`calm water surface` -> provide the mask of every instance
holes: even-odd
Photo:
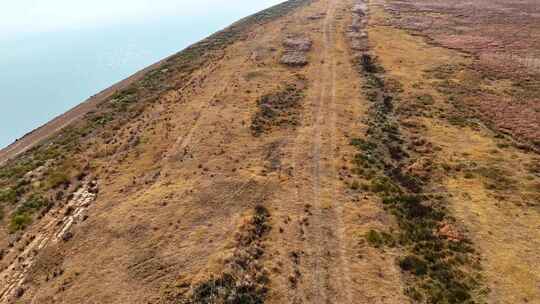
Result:
[[[83,29],[58,30],[41,33],[23,33],[0,38],[0,149],[31,130],[43,124],[101,90],[143,68],[165,57],[174,53],[243,17],[280,2],[279,0],[235,0],[230,2],[219,1],[214,7],[209,7],[205,13],[196,16],[179,13],[175,15],[155,16],[140,22],[129,22]]]

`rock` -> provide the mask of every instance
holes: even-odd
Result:
[[[346,35],[352,40],[366,39],[367,37],[367,33],[365,32],[350,32]]]
[[[73,237],[73,233],[70,231],[66,231],[62,236],[62,240],[66,242],[70,240]]]
[[[353,16],[353,20],[351,24],[351,31],[356,32],[358,32],[366,28],[366,24],[365,20],[355,16],[354,18]]]
[[[323,18],[326,14],[325,13],[322,13],[313,15],[307,17],[308,20],[318,20]]]
[[[24,295],[25,291],[22,287],[18,287],[15,291],[14,295],[15,295],[16,298],[20,298]]]
[[[288,38],[284,40],[283,44],[287,50],[306,52],[310,51],[312,46],[312,42],[309,38],[305,37],[297,37],[295,38]]]
[[[312,41],[308,37],[294,36],[290,36],[283,41],[283,46],[285,47],[285,51],[280,61],[283,64],[291,66],[303,66],[309,63],[306,54],[312,47]]]
[[[353,7],[352,11],[353,13],[361,16],[365,16],[366,15],[367,7],[366,5],[362,3],[363,4],[358,4]]]
[[[352,41],[351,42],[351,49],[357,51],[368,51],[369,47],[367,43],[361,40],[356,40],[356,39]]]
[[[88,211],[86,210],[81,210],[77,215],[75,218],[75,219],[77,222],[81,222],[85,221],[88,217]]]
[[[443,223],[445,224],[442,224],[438,231],[438,235],[444,237],[453,242],[459,242],[463,240],[463,234],[454,227],[448,223]]]
[[[280,61],[283,65],[284,64],[291,66],[304,66],[308,64],[308,60],[305,54],[306,53],[293,51],[294,52],[286,52],[282,57]]]

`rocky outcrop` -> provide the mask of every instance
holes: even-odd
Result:
[[[22,296],[26,289],[25,283],[27,278],[27,274],[34,264],[38,253],[46,247],[56,243],[69,241],[74,236],[73,227],[87,219],[87,209],[96,198],[98,190],[98,186],[97,181],[93,180],[84,184],[74,193],[72,198],[67,204],[60,206],[46,214],[38,226],[28,230],[20,239],[27,239],[27,245],[18,252],[10,254],[6,254],[6,258],[11,258],[10,264],[0,272],[0,303],[10,303],[14,298],[18,298]]]
[[[312,46],[312,41],[307,37],[299,36],[294,37],[288,37],[283,41],[283,45],[285,49],[280,61],[283,64],[291,66],[304,66],[308,64],[307,53],[311,50]]]
[[[350,40],[350,46],[352,50],[360,53],[368,51],[368,37],[367,33],[368,17],[368,10],[367,6],[363,1],[359,1],[352,9],[353,16],[351,25],[348,32],[348,36]]]

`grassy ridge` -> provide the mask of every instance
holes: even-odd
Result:
[[[161,95],[170,89],[183,87],[193,72],[210,62],[220,59],[224,49],[239,39],[243,39],[250,29],[276,19],[292,12],[299,7],[310,3],[314,0],[290,0],[243,19],[172,56],[157,68],[146,73],[141,80],[135,82],[125,89],[117,92],[98,106],[97,110],[87,113],[83,119],[74,123],[60,131],[55,135],[0,167],[0,209],[6,214],[11,214],[11,222],[17,221],[17,230],[26,228],[33,219],[27,212],[24,220],[14,211],[18,205],[33,196],[37,195],[49,198],[52,205],[64,186],[70,185],[70,181],[79,176],[87,174],[88,167],[81,166],[81,156],[85,154],[86,144],[90,142],[105,142],[124,126],[137,120],[146,107],[159,99]],[[39,178],[30,178],[26,175],[39,168],[46,170]],[[108,157],[107,153],[100,157]]]

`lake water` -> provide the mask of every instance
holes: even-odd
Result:
[[[220,1],[216,0],[216,5],[195,16],[181,13],[169,14],[165,16],[154,16],[139,22],[119,22],[109,25],[76,29],[55,30],[42,33],[29,32],[0,37],[0,148],[6,146],[18,138],[74,106],[94,94],[141,69],[161,59],[178,51],[241,18],[280,2],[279,0],[242,0]]]

